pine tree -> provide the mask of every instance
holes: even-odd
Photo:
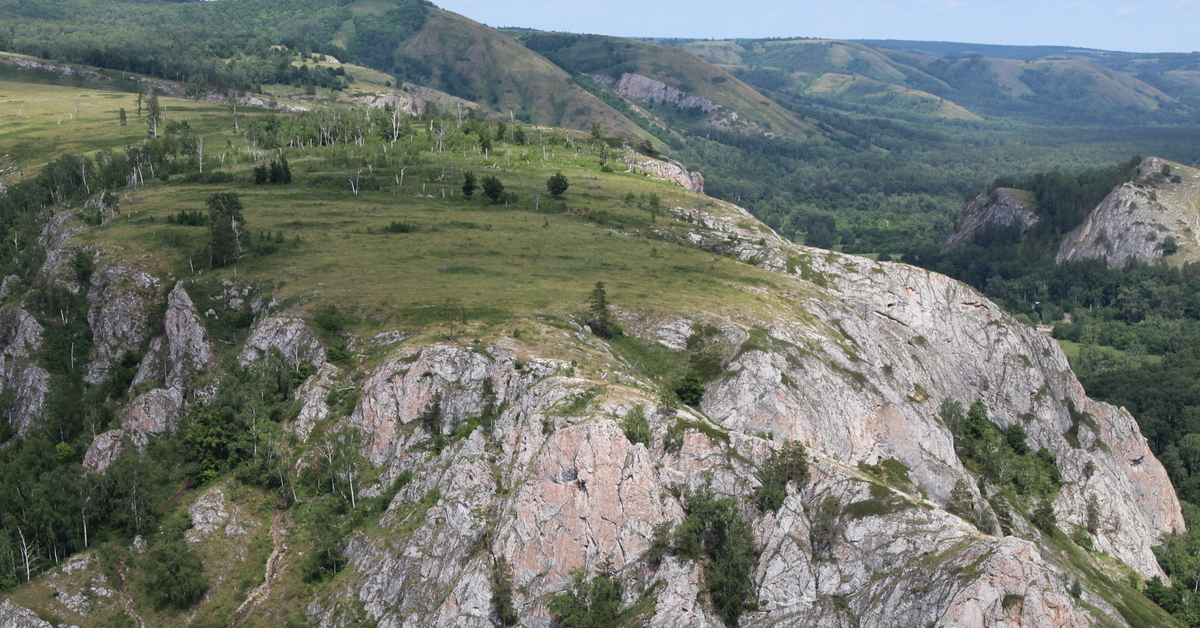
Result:
[[[469,171],[463,172],[463,183],[461,189],[464,198],[468,199],[472,198],[473,194],[477,188],[476,178],[473,172]]]

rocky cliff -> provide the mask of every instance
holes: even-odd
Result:
[[[989,193],[980,195],[970,201],[958,219],[955,231],[948,237],[941,249],[943,253],[956,249],[969,243],[978,231],[989,226],[1006,227],[1016,226],[1023,232],[1037,223],[1039,219],[1034,210],[1035,204],[1031,194],[1025,191],[1008,188],[998,188]]]
[[[1172,263],[1179,264],[1200,259],[1200,170],[1152,157],[1140,163],[1138,178],[1113,190],[1082,224],[1064,237],[1056,258],[1058,262],[1097,258],[1104,259],[1111,268],[1122,267],[1131,259],[1153,262],[1165,256]]]
[[[741,617],[742,626],[1126,626],[1124,601],[1103,583],[1162,575],[1151,550],[1160,534],[1184,529],[1171,483],[1127,411],[1088,399],[1059,347],[962,284],[919,269],[791,245],[736,207],[711,201],[702,209],[674,208],[680,226],[656,226],[661,240],[714,252],[713,264],[753,264],[768,271],[762,283],[744,287],[754,306],[713,311],[680,304],[668,313],[622,303],[617,315],[630,335],[680,354],[703,344],[706,358],[718,366],[696,407],[677,407],[636,363],[571,319],[536,318],[519,338],[503,336],[475,345],[403,336],[358,371],[325,364],[296,391],[298,414],[291,431],[303,440],[323,421],[347,425],[363,435],[362,452],[379,477],[358,489],[363,497],[381,495],[397,477],[406,481],[376,525],[353,532],[344,545],[350,568],[304,606],[310,622],[327,628],[375,621],[380,627],[495,626],[493,565],[510,564],[512,601],[523,626],[553,627],[548,602],[569,587],[573,568],[595,573],[604,565],[624,586],[625,604],[640,603],[648,626],[723,626],[710,600],[703,563],[678,556],[648,557],[657,526],[684,522],[692,495],[706,487],[735,504],[759,552],[748,564],[753,604]],[[91,469],[103,470],[123,445],[143,446],[151,435],[169,433],[216,365],[217,352],[182,282],[167,294],[162,334],[152,339],[136,380],[150,389],[128,403],[120,428],[97,438],[87,456]],[[981,399],[997,426],[1022,426],[1029,450],[1046,449],[1063,481],[1051,506],[1060,528],[1083,527],[1102,558],[1092,558],[1031,528],[1021,502],[1005,504],[1004,489],[969,473],[940,408],[946,399],[966,405]],[[265,308],[236,355],[246,365],[275,354],[291,365],[324,363],[327,354],[301,314]],[[271,527],[276,556],[285,542],[281,523],[268,524],[264,509],[234,508],[218,487],[194,498],[189,544],[241,543]],[[812,462],[808,480],[788,485],[778,510],[758,507],[753,498],[769,456],[791,440],[805,444]],[[106,306],[103,295],[91,306],[110,355],[139,337],[112,320],[128,307]],[[14,309],[4,339],[6,366],[26,359],[39,331]],[[76,593],[53,575],[37,586],[59,587],[50,604],[61,617],[88,617],[61,606]],[[632,412],[648,418],[648,435],[631,441],[623,425]],[[347,417],[334,411],[332,391],[361,391]],[[8,603],[0,612],[21,627],[41,621]],[[210,559],[236,565],[235,556],[212,544]],[[957,488],[970,513],[947,511]],[[269,577],[255,596],[272,596]]]

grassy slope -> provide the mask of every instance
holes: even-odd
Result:
[[[538,312],[569,313],[582,307],[594,282],[607,281],[614,303],[635,302],[648,309],[671,309],[672,302],[716,310],[742,302],[743,286],[771,282],[770,273],[693,249],[671,246],[654,233],[675,223],[624,202],[627,195],[657,194],[666,206],[700,207],[715,201],[635,173],[601,173],[598,159],[581,140],[578,150],[548,141],[560,134],[527,131],[532,145],[506,148],[499,141],[487,159],[462,145],[438,155],[418,150],[416,176],[410,167],[402,187],[394,186],[395,171],[375,168],[375,177],[387,180],[383,190],[352,195],[349,183],[312,187],[312,179],[341,182],[352,175],[340,165],[348,148],[287,151],[298,182],[288,186],[254,186],[247,181],[251,161],[244,141],[232,131],[227,109],[223,105],[162,98],[169,119],[186,119],[207,138],[209,169],[234,172],[236,183],[217,186],[151,181],[133,197],[124,189],[121,210],[124,217],[84,237],[121,258],[147,266],[161,274],[188,275],[187,244],[201,245],[205,229],[167,225],[165,219],[181,210],[204,211],[204,199],[210,192],[232,190],[243,196],[249,231],[282,231],[289,240],[299,235],[305,243],[300,248],[238,263],[238,278],[277,286],[279,296],[309,301],[318,290],[322,298],[384,316],[388,324],[425,323],[431,314],[423,310],[452,298],[492,321]],[[3,126],[10,155],[20,155],[26,173],[61,154],[125,146],[146,134],[135,115],[133,95],[0,81],[0,114],[30,104],[42,109],[27,122]],[[484,205],[478,195],[466,202],[457,189],[463,169],[498,176],[519,199],[512,207]],[[545,179],[560,169],[572,183],[561,206],[546,214]],[[410,234],[386,234],[379,231],[393,222],[415,223],[421,230]],[[129,109],[130,126],[120,127],[115,112],[120,105]],[[242,107],[243,123],[257,115],[278,115]],[[76,101],[82,103],[79,121],[66,119]],[[591,211],[589,215],[565,215],[557,210]],[[443,169],[457,180],[436,181]],[[547,140],[545,161],[538,138]],[[233,267],[215,272],[233,277]]]
[[[723,69],[688,51],[678,48],[670,48],[635,40],[595,35],[583,35],[572,46],[554,51],[555,55],[590,72],[611,73],[619,67],[621,71],[632,71],[665,83],[688,94],[701,96],[736,112],[743,118],[779,133],[794,136],[808,136],[816,132],[811,124],[762,95]],[[618,50],[619,58],[625,61],[618,66],[605,65],[606,47]]]
[[[403,46],[404,54],[423,60],[436,69],[449,64],[468,75],[480,93],[479,101],[502,114],[512,110],[530,112],[533,123],[581,129],[589,128],[592,122],[599,122],[607,133],[633,138],[649,137],[643,131],[610,106],[572,82],[568,74],[553,64],[493,29],[448,11],[431,10],[426,26]]]

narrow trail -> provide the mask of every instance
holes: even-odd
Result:
[[[134,610],[134,602],[132,597],[127,591],[125,575],[125,564],[124,557],[118,554],[117,571],[119,590],[124,606],[126,613],[135,620],[136,628],[146,628],[145,620]]]
[[[285,519],[286,511],[275,509],[272,516],[271,532],[273,543],[273,549],[267,561],[263,582],[251,592],[235,612],[234,619],[225,626],[225,628],[235,628],[243,623],[253,615],[270,594],[272,584],[281,571],[283,561],[288,549],[284,541],[287,530]],[[144,628],[139,624],[139,628]]]

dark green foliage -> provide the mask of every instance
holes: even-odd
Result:
[[[673,391],[682,403],[698,408],[702,398],[706,388],[702,385],[698,376],[694,371],[689,371],[683,378],[674,384]]]
[[[1071,539],[1076,545],[1088,551],[1093,551],[1093,540],[1086,527],[1078,525],[1075,525],[1072,530]]]
[[[427,17],[429,3],[418,0],[400,0],[395,7],[381,14],[371,13],[361,14],[354,17],[355,34],[347,43],[348,52],[356,56],[364,64],[388,73],[405,74],[404,69],[398,62],[397,50],[413,34],[422,28]]]
[[[1035,454],[1031,454],[1024,440],[1024,429],[1016,425],[1004,430],[987,419],[987,409],[980,400],[973,403],[967,415],[963,415],[961,403],[946,399],[941,406],[941,418],[950,428],[955,440],[956,452],[967,468],[996,486],[1013,486],[1019,495],[1037,497],[1054,497],[1061,481],[1055,458],[1046,450],[1042,449]]]
[[[563,195],[567,190],[569,186],[569,182],[562,172],[558,171],[547,180],[546,187],[548,193],[555,199],[561,199]]]
[[[714,494],[710,483],[706,482],[686,495],[686,519],[676,527],[673,540],[674,552],[677,556],[704,561],[705,582],[714,608],[727,626],[737,626],[741,614],[754,602],[751,575],[758,560],[760,550],[755,544],[752,530],[736,499],[729,497],[718,498]]]
[[[476,175],[470,171],[463,172],[463,182],[461,189],[464,198],[471,199],[477,187]]]
[[[1057,519],[1053,509],[1052,502],[1048,499],[1044,499],[1039,501],[1033,511],[1029,522],[1045,534],[1052,535],[1056,532]]]
[[[755,498],[761,508],[767,511],[778,511],[786,497],[786,488],[789,482],[796,483],[798,490],[806,485],[809,478],[808,462],[805,448],[800,441],[789,441],[779,450],[773,451],[763,465],[758,478],[761,484],[755,491]]]
[[[976,507],[973,496],[970,490],[969,486],[965,480],[959,478],[956,482],[951,492],[949,501],[946,506],[946,511],[968,521],[974,522],[976,513]]]
[[[209,584],[203,570],[203,563],[199,555],[192,551],[181,533],[173,536],[165,544],[149,553],[143,563],[147,578],[147,590],[154,605],[158,609],[183,610],[199,601],[207,590]]]
[[[1174,236],[1172,235],[1164,238],[1160,246],[1164,256],[1172,255],[1178,251],[1179,246]]]
[[[500,627],[518,626],[519,617],[516,611],[513,600],[513,576],[511,567],[502,554],[494,559],[491,574],[491,603]]]
[[[844,523],[842,519],[842,509],[840,500],[834,496],[827,496],[813,511],[810,516],[810,540],[814,558],[823,559],[833,559],[833,549],[840,540],[844,529]]]
[[[346,312],[342,310],[335,304],[330,303],[317,310],[314,316],[314,321],[321,330],[330,334],[339,334],[351,323],[350,318]]]
[[[177,214],[168,216],[166,220],[167,224],[172,224],[184,226],[209,226],[209,217],[205,213],[198,211],[192,211],[180,210]]]
[[[681,449],[683,444],[685,432],[685,428],[680,422],[674,422],[667,430],[663,438],[663,447],[666,452],[671,453],[678,453]]]
[[[645,414],[645,407],[639,404],[631,409],[622,420],[622,428],[627,439],[632,443],[640,443],[648,447],[651,446],[652,435],[649,422]]]
[[[591,294],[587,317],[584,322],[596,336],[608,339],[623,335],[623,331],[608,307],[606,288],[602,282],[597,282]]]
[[[277,157],[272,159],[267,167],[266,182],[272,184],[289,184],[293,181],[289,163],[281,150]],[[256,171],[255,178],[257,184],[258,182],[258,175]]]
[[[290,476],[286,463],[286,436],[281,425],[292,418],[296,410],[292,403],[292,392],[312,372],[311,368],[294,371],[277,357],[273,356],[267,360],[227,372],[221,379],[215,395],[208,402],[193,404],[189,423],[184,432],[187,460],[193,464],[191,474],[196,484],[206,483],[229,471],[236,471],[239,479],[248,484],[284,489]]]
[[[430,442],[433,448],[436,452],[440,452],[445,445],[445,439],[443,435],[443,424],[444,420],[440,392],[433,397],[419,418],[422,426],[430,435]]]
[[[321,582],[331,578],[344,568],[348,561],[342,550],[342,543],[346,533],[345,522],[339,515],[342,511],[341,505],[333,500],[323,499],[313,504],[311,509],[308,528],[309,538],[308,548],[300,567],[305,582]]]
[[[485,175],[482,179],[482,192],[486,200],[492,204],[498,204],[502,202],[504,194],[504,184],[498,178],[493,175]]]
[[[623,615],[620,610],[622,593],[621,583],[612,569],[611,561],[607,561],[598,567],[598,573],[589,580],[586,569],[578,568],[571,571],[572,581],[567,592],[553,597],[548,605],[550,612],[556,616],[559,628],[616,628],[623,625]]]
[[[245,253],[240,240],[245,221],[242,215],[243,206],[238,195],[232,192],[213,193],[205,200],[209,210],[209,264],[211,268],[220,268],[236,262]]]
[[[398,222],[394,221],[387,226],[381,229],[382,232],[389,233],[412,233],[417,231],[421,228],[416,223],[406,222]]]
[[[79,283],[86,286],[90,283],[90,279],[95,268],[95,264],[91,254],[82,249],[77,249],[72,256],[71,261],[71,267]]]

